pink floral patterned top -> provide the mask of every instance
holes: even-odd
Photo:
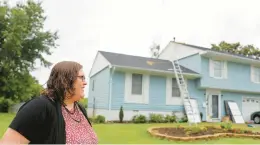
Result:
[[[62,112],[64,119],[65,123],[66,137],[66,144],[98,144],[97,136],[94,131],[92,127],[90,125],[88,121],[78,107],[75,108],[70,111],[65,109],[65,107],[62,107]],[[69,113],[70,112],[72,113]]]

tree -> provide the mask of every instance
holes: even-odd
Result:
[[[250,56],[256,58],[258,58],[258,60],[260,56],[260,52],[259,48],[258,48],[253,45],[248,45],[242,46],[239,42],[235,43],[228,43],[224,41],[220,42],[217,46],[216,44],[211,44],[211,49],[219,51],[228,52],[242,55],[246,56]]]
[[[41,3],[37,3],[31,0],[29,0],[25,3],[17,3],[17,5],[13,7],[9,6],[8,3],[0,2],[0,106],[2,102],[8,102],[23,101],[36,95],[39,94],[39,90],[42,88],[34,77],[31,76],[29,72],[35,69],[35,64],[38,59],[42,66],[48,67],[51,66],[51,62],[47,61],[44,57],[44,55],[52,55],[51,48],[56,48],[57,44],[54,42],[58,39],[57,32],[53,32],[44,30],[44,21],[47,19],[44,15],[44,11],[41,6]]]
[[[124,114],[123,111],[123,107],[121,105],[119,115],[120,123],[124,122],[123,121]]]

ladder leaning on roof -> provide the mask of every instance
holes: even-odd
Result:
[[[180,89],[181,95],[182,100],[183,100],[185,112],[186,112],[189,124],[190,126],[193,123],[197,125],[197,122],[201,122],[199,121],[198,120],[198,112],[197,115],[194,109],[194,105],[193,107],[192,104],[190,97],[185,80],[184,79],[181,68],[179,64],[178,59],[177,59],[173,61],[172,62],[172,63],[174,71],[178,85]],[[196,101],[195,99],[194,101]]]

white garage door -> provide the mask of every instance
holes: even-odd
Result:
[[[260,111],[260,102],[259,100],[260,98],[251,98],[245,97],[243,98],[242,107],[242,114],[245,121],[250,121],[250,117],[252,113],[256,111]]]

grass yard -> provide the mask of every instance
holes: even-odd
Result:
[[[101,144],[168,144],[172,143],[195,144],[206,144],[204,143],[211,144],[259,144],[260,140],[244,138],[225,138],[217,140],[205,141],[182,142],[177,142],[169,141],[151,137],[147,132],[147,128],[154,126],[175,126],[178,124],[94,124],[94,129],[96,132],[98,136],[100,145]],[[0,136],[1,138],[3,134],[14,116],[13,114],[1,114],[0,112]],[[249,128],[245,125],[239,125],[233,124],[233,127],[240,128],[245,128],[256,131],[260,131],[260,127],[253,128]],[[211,123],[203,123],[199,125],[208,125]],[[188,126],[188,124],[184,124],[182,123],[179,125],[184,126]],[[214,125],[219,125],[218,123],[214,123]]]

